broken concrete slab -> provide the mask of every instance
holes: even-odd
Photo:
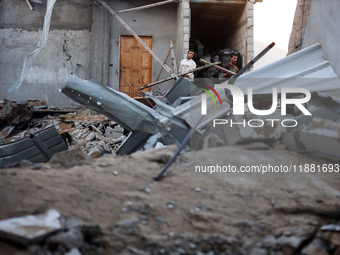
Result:
[[[116,127],[115,128],[107,127],[105,130],[105,136],[106,136],[111,139],[115,139],[113,140],[120,138],[123,134],[124,129],[123,128],[119,129],[118,128],[119,132],[115,131]],[[119,130],[123,129],[122,130],[122,131]]]
[[[68,252],[64,254],[67,255],[82,255],[82,253],[80,253],[80,252],[77,248],[73,248]]]
[[[60,213],[53,209],[49,209],[45,214],[35,215],[31,215],[9,219],[4,220],[0,221],[0,235],[1,237],[21,244],[26,246],[27,245],[38,242],[50,235],[60,230],[61,226],[59,219],[60,217]]]
[[[69,250],[73,248],[80,248],[84,243],[84,237],[80,229],[78,228],[72,228],[65,232],[63,232],[57,233],[57,234],[50,237],[47,241],[48,244],[61,245]]]
[[[285,144],[287,149],[293,151],[304,153],[311,153],[315,155],[337,161],[339,161],[340,155],[339,153],[340,149],[340,139],[339,135],[340,129],[340,123],[337,121],[333,121],[328,119],[314,118],[306,124],[302,124],[295,129],[286,134],[284,138],[282,139],[282,143]]]
[[[99,157],[101,153],[103,150],[103,148],[98,147],[100,146],[96,146],[94,147],[89,151],[88,155],[92,157]]]
[[[339,161],[340,157],[340,123],[334,122],[327,120],[315,118],[311,123],[299,132],[299,143],[304,150],[309,151],[317,155]]]
[[[340,99],[335,97],[333,97],[325,93],[313,92],[311,98],[310,103],[318,107],[324,107],[335,113],[340,114]]]

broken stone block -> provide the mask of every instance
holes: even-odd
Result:
[[[105,136],[111,139],[119,139],[123,134],[124,129],[122,127],[123,131],[115,131],[115,130],[117,126],[113,129],[111,127],[107,127],[105,131]]]
[[[61,217],[61,222],[63,229],[68,229],[80,227],[84,225],[84,223],[74,218],[70,217],[63,217],[62,219]]]
[[[0,221],[0,235],[1,237],[12,241],[17,242],[23,245],[27,245],[39,242],[45,238],[49,235],[58,231],[62,228],[59,220],[60,214],[57,210],[49,209],[45,214],[35,215],[30,215],[22,217],[13,218]]]
[[[59,233],[49,238],[47,241],[48,244],[54,244],[59,245],[59,244],[68,249],[68,250],[74,248],[80,248],[84,243],[84,238],[82,232],[77,228],[73,228],[69,230],[68,231]]]
[[[90,141],[94,140],[96,136],[95,133],[90,133],[85,139],[86,141]]]
[[[123,142],[126,138],[127,137],[123,135],[117,139],[115,139],[111,142],[115,143],[118,143]]]
[[[151,255],[151,253],[143,251],[140,250],[132,246],[127,246],[127,248],[123,253],[123,254],[130,255]]]
[[[332,159],[337,160],[336,154],[339,155],[340,149],[340,124],[336,122],[328,120],[315,118],[310,122],[308,126],[300,131],[299,136],[299,141],[305,150],[312,151],[319,151],[323,153],[313,152],[320,156],[325,157]]]
[[[118,222],[115,227],[114,230],[114,232],[121,234],[134,235],[139,235],[140,231],[139,224],[139,220],[135,218],[132,219],[124,220]]]
[[[103,151],[103,149],[98,147],[98,146],[94,147],[88,152],[89,157],[90,156],[93,157],[99,157],[101,152]]]
[[[104,140],[105,138],[103,135],[96,133],[95,134],[96,140]]]
[[[264,248],[270,248],[274,249],[276,245],[276,239],[273,235],[269,235],[267,236],[263,239],[261,243]]]
[[[282,247],[286,247],[297,248],[300,244],[302,242],[302,238],[295,236],[288,236],[290,237],[284,236],[282,236],[277,239],[276,238],[276,243],[277,247],[282,248]]]
[[[123,129],[120,125],[116,125],[113,130],[113,131],[123,133],[124,131],[124,127]]]
[[[76,248],[74,248],[69,251],[70,252],[65,253],[65,255],[82,255],[78,249]]]
[[[91,123],[90,127],[91,125],[92,130],[96,131],[97,133],[102,134],[102,133],[99,128],[97,128],[93,125]]]
[[[108,137],[113,131],[113,128],[112,128],[108,126],[105,130],[105,131],[104,135]]]
[[[256,248],[252,250],[250,254],[251,255],[266,255],[268,254],[266,250],[264,249]]]
[[[329,253],[327,252],[328,248],[328,243],[324,241],[325,240],[319,238],[315,238],[310,244],[303,249],[302,254],[315,255],[328,255]]]

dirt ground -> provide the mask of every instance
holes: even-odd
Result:
[[[177,149],[173,146],[137,153],[127,156],[106,155],[96,159],[88,157],[76,149],[56,154],[49,163],[38,164],[0,170],[0,219],[22,216],[36,212],[42,212],[48,208],[57,210],[65,217],[71,217],[90,225],[99,225],[105,234],[105,248],[100,252],[87,254],[208,254],[209,249],[216,251],[209,254],[290,254],[299,246],[293,244],[288,253],[283,250],[269,253],[268,249],[263,253],[255,253],[264,247],[263,240],[270,235],[277,239],[281,236],[295,237],[301,242],[311,234],[318,226],[337,222],[337,216],[332,213],[339,209],[340,199],[340,184],[339,173],[334,175],[303,173],[245,174],[241,176],[223,173],[205,174],[195,173],[195,166],[212,165],[231,165],[239,168],[244,165],[277,164],[275,165],[336,164],[322,159],[314,159],[306,155],[294,154],[279,147],[269,149],[262,145],[255,146],[234,146],[214,148],[202,151],[182,153],[171,167],[160,182],[152,179],[160,172]],[[207,248],[198,253],[198,249],[204,240],[210,240],[214,235],[228,239],[236,250],[238,245],[242,251],[218,252],[213,247]],[[193,253],[170,252],[176,238],[188,235],[196,238],[192,247]],[[121,239],[112,234],[117,227],[118,223],[125,220],[137,220],[137,230]],[[27,250],[5,241],[0,241],[0,254],[30,254]],[[132,245],[142,250],[147,250],[151,253],[124,253],[125,248]],[[149,250],[151,243],[168,249],[157,252]],[[337,254],[335,253],[305,253],[309,254]]]

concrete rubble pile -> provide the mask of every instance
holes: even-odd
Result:
[[[234,237],[215,234],[205,237],[200,237],[190,233],[175,234],[170,232],[167,237],[172,239],[165,244],[142,237],[140,223],[145,224],[147,216],[122,220],[116,223],[110,232],[106,233],[98,226],[87,225],[72,217],[63,217],[57,210],[49,209],[44,212],[0,221],[0,236],[2,240],[9,240],[26,248],[29,254],[63,254],[67,255],[90,254],[105,254],[105,248],[111,245],[108,240],[114,243],[115,254],[129,255],[140,254],[144,255],[159,254],[174,254],[204,255],[222,254],[251,255],[274,254],[280,255],[285,254],[317,255],[324,254],[340,254],[340,224],[326,224],[305,229],[289,230],[280,231],[263,237],[254,244],[244,243]],[[261,233],[260,226],[251,220],[242,222],[245,236],[249,235],[245,229],[249,228],[251,232]],[[159,223],[164,223],[165,219],[158,217]]]
[[[97,157],[106,153],[115,153],[119,146],[126,138],[126,132],[120,125],[113,121],[102,115],[95,114],[88,110],[82,108],[62,110],[46,105],[46,101],[36,100],[31,100],[21,103],[3,100],[0,105],[0,116],[1,122],[0,131],[0,168],[4,166],[27,159],[33,162],[43,162],[47,160],[41,160],[41,157],[36,158],[34,148],[29,146],[23,151],[21,143],[33,136],[41,137],[41,132],[45,132],[45,139],[51,139],[53,135],[60,135],[60,139],[64,145],[53,151],[54,144],[47,145],[47,151],[54,153],[63,150],[79,148],[86,152],[90,157]]]

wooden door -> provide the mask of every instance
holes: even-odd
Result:
[[[144,85],[152,83],[152,55],[132,36],[125,36],[121,36],[120,53],[120,73],[119,86],[120,90],[128,92],[138,94],[142,94],[138,88]],[[141,39],[152,49],[152,36],[141,36]],[[137,95],[127,94],[132,97],[138,97]],[[142,90],[145,91],[151,90],[151,86],[150,88]]]

